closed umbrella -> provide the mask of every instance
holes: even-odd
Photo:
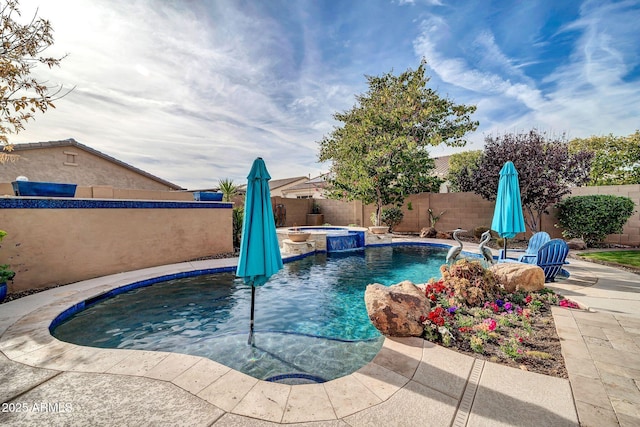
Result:
[[[518,173],[513,163],[508,160],[501,169],[494,213],[491,228],[498,233],[500,237],[504,239],[504,255],[505,259],[507,255],[507,238],[513,238],[517,234],[525,231],[525,226],[522,207],[518,177]]]
[[[244,279],[245,283],[251,284],[251,307],[249,344],[253,343],[255,288],[266,283],[269,277],[281,269],[283,265],[277,238],[273,212],[271,204],[269,185],[270,176],[262,159],[257,157],[252,166],[248,178],[240,252],[236,275]]]

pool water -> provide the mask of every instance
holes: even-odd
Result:
[[[370,247],[359,251],[330,254],[318,254],[288,263],[264,285],[256,289],[254,347],[247,345],[251,292],[250,287],[231,273],[220,273],[167,281],[123,293],[95,304],[63,321],[52,332],[57,339],[85,346],[179,352],[206,357],[260,379],[279,378],[294,382],[331,380],[353,372],[372,360],[382,346],[383,338],[369,321],[364,301],[365,288],[369,283],[394,284],[407,279],[419,284],[440,276],[439,268],[444,262],[447,250],[430,246],[403,246]]]

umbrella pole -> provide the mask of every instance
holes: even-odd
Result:
[[[253,345],[253,341],[254,321],[254,317],[255,295],[255,287],[252,282],[251,304],[250,319],[250,331],[248,341],[248,345]]]
[[[506,258],[507,260],[507,238],[505,238],[507,237],[503,238],[504,245],[504,249],[503,251],[505,260]]]

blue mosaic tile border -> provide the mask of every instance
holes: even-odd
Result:
[[[230,209],[233,207],[233,203],[217,202],[185,201],[156,201],[134,200],[115,200],[93,199],[57,199],[35,198],[22,198],[0,198],[0,209],[213,209],[217,208]]]
[[[452,245],[436,243],[426,242],[395,242],[391,243],[370,244],[365,247],[396,246],[427,246],[442,249],[451,249]],[[481,254],[467,251],[463,250],[461,253],[463,256],[471,258],[483,258]]]

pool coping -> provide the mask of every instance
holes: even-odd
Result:
[[[169,382],[228,413],[278,423],[289,423],[336,420],[356,414],[384,403],[405,387],[426,387],[439,396],[438,400],[445,403],[443,411],[453,419],[470,411],[462,403],[470,380],[478,369],[491,364],[435,345],[421,338],[385,338],[382,348],[371,362],[352,374],[320,384],[286,385],[256,379],[207,358],[176,353],[121,349],[104,349],[85,347],[60,341],[50,334],[49,326],[62,312],[88,299],[131,283],[189,271],[230,268],[236,265],[237,258],[188,262],[105,276],[56,288],[15,301],[15,310],[4,311],[0,316],[0,351],[12,361],[39,368],[65,372],[95,373],[133,376]],[[403,242],[442,245],[442,241],[422,239],[399,239]],[[550,379],[562,389],[568,387],[568,380]],[[433,381],[442,378],[446,381]]]

